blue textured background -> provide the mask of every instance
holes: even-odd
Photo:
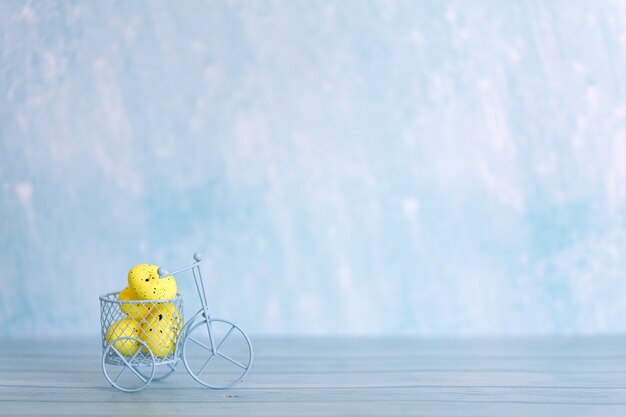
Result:
[[[0,2],[0,337],[94,335],[99,331],[98,294],[123,288],[129,267],[142,261],[172,268],[186,264],[196,249],[206,254],[209,298],[217,315],[233,319],[251,333],[466,334],[594,333],[626,331],[626,3],[618,1],[432,1],[112,2]],[[198,307],[190,281],[178,279],[189,308]]]

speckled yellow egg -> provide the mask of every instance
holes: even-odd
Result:
[[[176,307],[173,303],[160,303],[155,305],[150,313],[151,317],[159,321],[159,322],[164,321],[169,324],[176,333],[181,329],[182,323],[182,319]]]
[[[131,268],[128,274],[128,283],[130,288],[137,297],[137,299],[144,300],[158,300],[174,298],[176,295],[176,280],[172,277],[159,278],[157,271],[158,267],[150,264],[140,264]]]
[[[145,320],[140,323],[141,332],[141,339],[151,351],[154,356],[161,358],[171,354],[174,350],[182,321],[174,305],[169,302],[159,308],[156,307],[151,310],[150,314]]]
[[[137,322],[129,317],[115,322],[108,328],[105,337],[108,344],[118,338],[125,337],[140,338],[141,334],[141,329]],[[140,342],[133,340],[126,339],[117,341],[113,345],[121,354],[126,356],[134,354],[140,346]]]
[[[151,305],[147,304],[139,303],[120,303],[120,308],[123,313],[137,321],[141,321],[144,317],[148,315]],[[123,301],[138,300],[138,298],[135,293],[129,287],[125,287],[120,293],[117,300]]]

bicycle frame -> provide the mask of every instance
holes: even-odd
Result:
[[[179,342],[185,338],[181,335],[186,335],[187,331],[198,318],[201,314],[206,320],[206,324],[212,350],[215,350],[215,346],[213,334],[211,330],[211,321],[210,314],[208,310],[208,304],[200,266],[204,262],[198,252],[193,255],[194,262],[193,264],[170,273],[160,267],[157,271],[159,278],[163,278],[176,275],[186,271],[191,270],[194,278],[194,282],[199,296],[202,307],[182,328],[175,348],[176,350],[175,355],[178,359]]]

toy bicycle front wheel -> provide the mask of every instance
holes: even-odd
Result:
[[[237,325],[222,319],[207,319],[203,317],[193,324],[185,334],[182,346],[182,355],[183,361],[189,373],[198,383],[213,389],[226,389],[238,384],[248,372],[252,363],[253,352],[251,343],[246,334]]]
[[[103,372],[106,378],[113,387],[125,392],[134,392],[142,390],[149,386],[154,377],[155,371],[155,359],[152,353],[146,344],[139,339],[130,337],[120,337],[110,342],[106,347],[103,353],[102,360],[102,366]],[[136,351],[131,355],[124,355],[117,347],[121,348],[133,345],[137,346]],[[146,368],[147,372],[141,372],[139,368]],[[121,371],[114,370],[121,367]]]

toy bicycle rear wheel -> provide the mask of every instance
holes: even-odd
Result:
[[[106,378],[113,387],[125,392],[134,392],[142,390],[149,386],[154,377],[155,371],[155,359],[152,353],[145,343],[139,339],[130,337],[120,337],[110,342],[106,347],[103,353],[102,360],[102,366],[103,372]],[[138,346],[137,350],[131,355],[123,355],[116,347],[124,344],[136,343]],[[113,370],[122,368],[119,372]],[[143,373],[139,368],[144,368]]]
[[[216,389],[226,389],[238,384],[247,374],[252,363],[253,351],[249,338],[239,327],[232,323],[221,319],[207,319],[203,317],[192,325],[185,335],[182,347],[182,355],[183,361],[190,375],[199,383],[209,388]]]

